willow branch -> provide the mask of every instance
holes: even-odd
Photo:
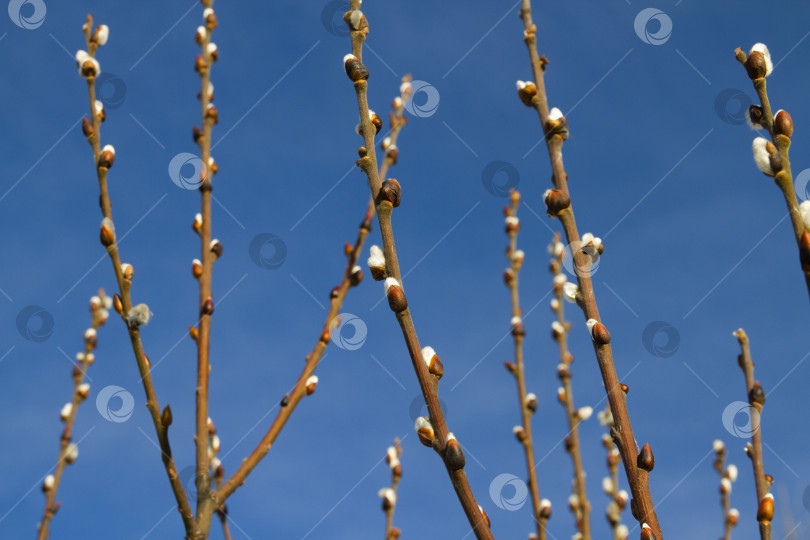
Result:
[[[733,333],[737,338],[742,351],[738,358],[738,363],[744,373],[749,404],[750,426],[752,442],[746,445],[746,453],[752,462],[755,479],[757,502],[757,519],[759,525],[761,540],[771,540],[771,523],[774,512],[774,500],[770,490],[773,479],[764,473],[764,467],[762,458],[761,417],[762,408],[765,402],[765,394],[759,382],[754,379],[754,365],[751,357],[748,337],[742,328]]]
[[[519,303],[519,274],[524,258],[524,252],[517,249],[517,236],[520,227],[517,212],[520,202],[520,194],[514,189],[510,193],[510,205],[503,208],[506,215],[506,233],[510,242],[506,252],[510,265],[505,272],[505,281],[510,291],[511,303],[511,329],[515,350],[515,364],[507,364],[508,370],[514,375],[517,383],[518,397],[521,414],[521,425],[514,427],[515,435],[523,447],[527,466],[529,480],[528,484],[533,506],[533,519],[539,540],[546,540],[546,525],[551,513],[550,501],[540,499],[531,425],[531,419],[537,408],[537,397],[533,394],[527,396],[524,369],[523,345],[525,330],[522,321],[522,310]]]
[[[102,288],[97,295],[90,300],[91,326],[84,334],[84,350],[77,355],[77,361],[74,365],[72,371],[73,387],[72,400],[63,407],[60,415],[65,425],[60,440],[60,450],[54,473],[46,477],[42,487],[45,497],[45,506],[42,519],[39,525],[37,539],[43,540],[49,537],[49,524],[59,508],[56,498],[65,466],[75,461],[78,451],[75,445],[71,446],[74,425],[78,407],[89,395],[90,385],[84,381],[87,369],[95,360],[94,351],[97,344],[97,329],[106,322],[108,315],[107,309],[111,306],[111,299],[106,297]]]
[[[584,468],[582,462],[578,429],[579,423],[588,417],[593,411],[589,406],[579,410],[574,407],[571,366],[573,358],[567,347],[567,340],[570,324],[564,318],[564,288],[571,289],[563,270],[564,247],[560,241],[560,233],[555,233],[551,246],[553,257],[550,268],[554,277],[554,301],[552,301],[552,309],[558,318],[552,326],[553,336],[558,344],[560,352],[560,362],[557,373],[562,385],[559,395],[565,408],[569,431],[565,441],[567,450],[572,459],[574,470],[573,497],[570,504],[582,540],[590,540],[591,536],[589,515],[590,507],[587,497]],[[568,301],[576,301],[573,297]]]
[[[789,155],[789,151],[793,129],[793,122],[787,111],[781,110],[774,116],[767,93],[766,78],[772,69],[770,55],[765,45],[757,44],[747,56],[739,47],[735,51],[735,57],[745,67],[760,100],[761,107],[752,106],[748,113],[751,126],[766,129],[778,155],[778,159],[772,159],[771,170],[764,173],[772,177],[783,194],[790,218],[808,291],[810,295],[810,233],[806,229],[807,225],[803,221],[794,186]]]
[[[119,291],[115,296],[113,306],[126,325],[147,400],[146,405],[152,419],[159,441],[163,463],[183,521],[187,536],[194,539],[201,537],[173,459],[168,439],[168,426],[161,421],[161,412],[151,377],[149,361],[143,349],[139,327],[147,322],[150,314],[146,304],[140,304],[133,309],[131,294],[132,266],[122,266],[115,231],[107,182],[108,172],[113,163],[114,149],[108,145],[103,153],[100,141],[100,128],[106,114],[100,101],[96,101],[95,78],[99,71],[95,55],[99,43],[97,37],[103,25],[92,32],[93,18],[88,15],[87,23],[83,27],[88,49],[81,61],[80,69],[87,82],[91,119],[84,122],[82,128],[92,147],[100,194],[100,204],[103,217],[101,232],[101,239],[111,260]]]
[[[383,500],[382,505],[382,509],[386,516],[386,527],[385,540],[397,540],[401,534],[400,528],[393,527],[393,518],[397,500],[397,489],[402,473],[402,469],[400,459],[402,452],[399,438],[396,438],[394,446],[387,448],[386,460],[391,471],[392,478],[390,487],[381,489],[378,494]]]
[[[602,439],[603,445],[607,451],[607,463],[609,476],[603,478],[603,490],[610,499],[605,513],[612,530],[614,540],[626,540],[629,535],[629,530],[627,526],[621,523],[621,515],[629,501],[629,496],[627,492],[619,489],[619,473],[618,469],[621,462],[621,455],[612,438],[609,434],[603,434]],[[608,404],[603,412],[598,413],[600,423],[612,432],[614,428],[614,420]]]
[[[307,356],[304,368],[291,392],[285,395],[281,402],[281,408],[267,432],[255,448],[242,462],[230,478],[217,488],[212,495],[218,506],[223,504],[230,495],[243,484],[248,475],[268,452],[292,413],[302,398],[314,392],[318,381],[313,374],[330,340],[330,332],[339,322],[336,318],[350,287],[359,283],[362,278],[362,274],[357,266],[357,262],[367,235],[370,231],[373,214],[373,206],[369,205],[359,229],[355,243],[347,255],[348,259],[341,284],[332,290],[329,311],[315,346]]]
[[[429,413],[431,429],[428,442],[442,458],[447,471],[466,516],[478,539],[493,539],[488,523],[488,519],[478,505],[470,487],[464,469],[465,459],[459,443],[449,431],[438,398],[438,388],[439,376],[429,371],[429,367],[423,358],[417,335],[404,292],[391,223],[391,214],[394,207],[398,206],[401,193],[397,181],[387,181],[385,191],[379,175],[374,140],[376,129],[370,116],[367,95],[368,71],[362,64],[362,47],[369,25],[359,9],[360,0],[351,0],[350,9],[344,17],[351,31],[352,49],[353,58],[344,58],[344,64],[355,88],[361,125],[361,131],[366,145],[359,150],[360,158],[356,164],[366,173],[373,198],[383,243],[387,291],[390,306],[396,315]]]
[[[211,477],[209,472],[208,447],[208,401],[210,366],[209,359],[211,319],[214,309],[212,290],[212,274],[214,262],[222,251],[220,244],[216,250],[212,238],[211,192],[213,188],[212,181],[217,167],[211,155],[211,135],[213,126],[218,122],[218,111],[211,101],[213,97],[211,82],[211,68],[218,58],[218,49],[211,39],[211,34],[217,26],[217,18],[212,8],[213,0],[202,0],[204,25],[198,29],[196,40],[202,52],[197,58],[195,68],[201,79],[201,88],[199,96],[201,104],[202,134],[196,138],[200,149],[200,157],[203,164],[199,186],[201,197],[201,224],[197,230],[201,244],[201,271],[197,277],[199,284],[199,318],[196,338],[197,350],[197,371],[195,433],[196,460],[197,520],[204,535],[208,534],[211,519],[216,506],[211,497]]]
[[[633,497],[634,516],[642,526],[646,524],[656,540],[663,540],[648,483],[648,474],[654,465],[651,448],[646,444],[643,463],[639,459],[640,454],[637,448],[626,403],[626,394],[617,377],[610,342],[610,335],[601,321],[589,272],[591,261],[586,249],[580,249],[581,241],[572,209],[562,157],[562,144],[568,134],[567,122],[561,114],[550,115],[544,83],[545,57],[538,56],[536,40],[536,27],[532,21],[530,0],[523,0],[520,13],[524,26],[524,40],[528,48],[534,79],[533,88],[519,91],[519,95],[524,100],[524,94],[534,93],[523,102],[536,109],[542,126],[553,174],[552,180],[555,188],[546,198],[550,215],[558,217],[563,227],[568,244],[577,246],[574,258],[581,297],[580,305],[590,326],[594,348],[615,424],[613,436],[622,456],[625,470]]]
[[[739,511],[730,507],[730,494],[732,490],[732,483],[736,480],[738,473],[736,466],[732,464],[725,466],[725,460],[727,453],[724,443],[719,439],[714,441],[713,446],[715,453],[714,467],[720,478],[720,486],[721,506],[723,510],[723,523],[724,533],[723,540],[731,540],[731,536],[732,530],[739,520]]]

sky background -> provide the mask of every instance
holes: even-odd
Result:
[[[582,6],[534,2],[540,49],[550,60],[546,80],[550,104],[565,112],[572,133],[563,150],[579,230],[602,236],[606,249],[593,278],[602,318],[612,335],[617,373],[631,387],[628,404],[638,443],[650,442],[657,460],[650,486],[666,538],[719,538],[722,518],[711,444],[720,437],[741,472],[730,499],[742,514],[734,538],[758,539],[752,469],[725,409],[747,398],[732,331],[743,326],[750,336],[757,377],[769,394],[763,418],[765,472],[774,475],[777,515],[774,538],[787,538],[789,513],[798,538],[810,538],[810,436],[807,417],[809,304],[782,195],[751,161],[752,134],[741,117],[756,93],[732,51],[765,41],[777,67],[768,82],[772,105],[789,110],[796,125],[792,166],[802,200],[806,195],[810,73],[809,6],[784,2],[769,10],[757,2],[718,3],[681,0],[650,5],[631,0],[613,0]],[[78,121],[88,112],[87,93],[71,56],[85,44],[80,28],[88,11],[111,28],[110,42],[99,51],[107,113],[101,139],[118,150],[109,183],[123,260],[134,264],[133,300],[148,303],[156,316],[142,332],[159,400],[175,412],[171,436],[177,466],[192,485],[195,348],[186,331],[196,320],[198,287],[189,270],[200,246],[190,227],[200,196],[173,183],[168,167],[177,154],[196,151],[190,127],[200,123],[193,34],[203,11],[198,1],[162,2],[45,1],[44,19],[36,20],[34,3],[15,2],[31,30],[0,16],[0,100],[3,104],[0,170],[0,426],[4,441],[0,466],[0,538],[32,538],[44,504],[39,485],[57,458],[61,406],[71,398],[71,361],[89,324],[87,301],[101,286],[114,293],[114,277],[98,236],[97,186],[91,155]],[[421,110],[400,134],[400,163],[390,172],[403,185],[403,201],[392,218],[409,301],[422,344],[434,346],[446,369],[439,388],[449,426],[466,450],[468,477],[497,538],[524,538],[531,530],[530,502],[515,512],[498,508],[489,487],[500,474],[526,475],[524,456],[510,429],[519,421],[515,382],[501,364],[513,356],[509,296],[502,282],[504,185],[517,185],[523,195],[519,244],[526,253],[520,292],[525,313],[527,381],[541,402],[533,423],[541,494],[554,503],[549,538],[568,539],[575,529],[566,502],[572,475],[570,460],[560,443],[566,432],[563,410],[556,401],[558,351],[550,336],[548,244],[559,224],[545,216],[541,199],[551,174],[536,115],[516,98],[515,80],[531,78],[516,2],[367,2],[369,101],[384,118],[405,72],[434,89],[414,97]],[[357,104],[340,62],[351,46],[340,19],[345,3],[284,1],[217,3],[219,55],[212,74],[220,122],[212,135],[220,171],[215,180],[213,229],[226,251],[215,267],[210,411],[221,437],[224,468],[229,475],[258,442],[296,378],[323,325],[329,292],[344,272],[343,242],[353,242],[369,196],[365,176],[355,168]],[[403,438],[403,473],[395,519],[405,538],[472,538],[439,457],[419,444],[412,430],[422,399],[398,326],[382,298],[382,286],[367,277],[347,298],[342,311],[354,315],[365,338],[354,351],[331,345],[319,368],[318,392],[302,401],[270,453],[229,501],[234,538],[335,539],[382,538],[385,526],[377,491],[391,481],[383,456],[395,437]],[[114,315],[100,333],[95,365],[90,368],[91,396],[79,409],[75,430],[81,456],[65,473],[58,498],[63,506],[51,525],[52,538],[180,538],[183,531],[157,450],[156,439],[124,326]],[[568,304],[576,406],[604,407],[604,393],[582,314]],[[607,472],[596,416],[580,427],[595,539],[609,537],[601,479]],[[124,422],[107,421],[102,413],[122,407],[120,398],[96,408],[98,392],[113,385],[134,396],[134,409]],[[656,20],[637,33],[633,21],[647,7],[657,7],[673,27],[662,37]],[[661,330],[644,343],[645,329],[659,321]],[[280,240],[252,252],[270,234]],[[380,241],[376,223],[367,245]]]

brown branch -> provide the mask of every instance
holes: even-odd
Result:
[[[391,214],[394,206],[399,204],[400,193],[399,184],[389,180],[381,198],[382,184],[379,174],[374,141],[376,129],[370,117],[367,95],[367,70],[362,64],[362,47],[369,25],[359,9],[360,0],[350,0],[350,10],[344,17],[351,31],[352,49],[354,60],[344,61],[355,88],[361,125],[365,146],[359,150],[360,158],[356,164],[367,174],[371,193],[376,205],[376,211],[384,248],[387,290],[389,305],[396,314],[430,416],[431,434],[429,443],[442,458],[464,512],[478,539],[493,539],[489,528],[488,519],[478,505],[467,480],[464,468],[464,457],[459,442],[449,432],[438,399],[438,386],[439,376],[429,372],[429,368],[422,357],[422,353],[403,289],[391,223]]]
[[[97,295],[90,300],[91,326],[84,334],[84,350],[77,355],[77,363],[73,365],[72,376],[74,384],[72,398],[61,411],[61,417],[65,425],[63,432],[60,438],[60,450],[54,474],[46,477],[42,487],[46,500],[42,519],[39,525],[37,540],[43,540],[49,537],[49,524],[60,506],[55,501],[65,466],[75,461],[74,449],[70,447],[73,436],[73,429],[78,407],[88,396],[90,389],[89,384],[84,382],[87,367],[95,361],[94,350],[97,344],[97,329],[106,322],[108,315],[107,309],[111,306],[111,299],[105,296],[102,288]]]
[[[369,204],[354,245],[348,255],[348,260],[341,284],[332,290],[330,308],[316,344],[312,351],[307,356],[304,368],[291,392],[282,399],[281,408],[266,434],[249,456],[242,461],[232,476],[213,492],[213,498],[218,506],[223,504],[230,495],[243,484],[248,475],[267,453],[301,399],[315,390],[317,379],[312,376],[330,340],[330,330],[340,323],[336,319],[349,288],[358,283],[363,277],[356,267],[365,239],[370,231],[373,214],[373,206]]]
[[[727,453],[724,443],[719,439],[714,441],[713,446],[716,456],[714,463],[714,467],[720,478],[720,486],[721,504],[723,511],[723,521],[724,533],[723,540],[731,540],[731,534],[732,530],[739,520],[739,511],[730,507],[730,494],[732,490],[732,483],[736,480],[738,472],[736,467],[732,464],[725,466],[725,460]]]
[[[520,194],[515,190],[510,190],[510,206],[503,207],[506,218],[506,233],[509,239],[506,255],[511,267],[505,271],[505,281],[510,290],[511,302],[511,329],[515,350],[515,364],[507,364],[508,370],[514,375],[517,383],[518,397],[521,414],[521,425],[514,428],[518,441],[523,445],[529,479],[528,486],[531,494],[533,507],[533,516],[539,540],[546,540],[546,525],[551,513],[551,507],[548,501],[541,501],[536,469],[531,426],[531,419],[537,408],[537,397],[533,394],[527,396],[524,369],[523,346],[525,331],[522,321],[522,310],[519,303],[519,274],[524,258],[523,250],[517,250],[517,237],[520,227],[516,212],[520,203]]]
[[[148,308],[144,303],[133,308],[130,291],[132,283],[132,267],[128,265],[128,271],[126,277],[122,266],[115,231],[107,182],[108,172],[113,163],[114,149],[111,157],[108,147],[103,153],[100,141],[100,126],[106,115],[101,102],[96,101],[95,80],[98,70],[93,68],[96,50],[99,44],[94,38],[98,32],[92,33],[93,18],[89,16],[83,28],[88,49],[86,53],[88,58],[79,63],[87,82],[91,116],[91,120],[84,122],[82,128],[93,150],[94,164],[96,168],[100,193],[100,204],[103,217],[101,232],[101,238],[112,263],[119,291],[115,296],[113,306],[127,326],[130,340],[147,399],[146,405],[152,419],[159,441],[163,463],[183,521],[187,536],[193,539],[202,538],[178,474],[172,455],[168,439],[168,426],[162,423],[161,412],[150,373],[150,365],[142,346],[139,327],[147,322],[150,314]]]
[[[629,501],[629,496],[626,491],[619,489],[619,476],[618,467],[621,462],[621,455],[612,438],[609,434],[603,434],[602,442],[607,452],[607,463],[610,476],[603,478],[603,489],[610,500],[605,514],[612,530],[614,540],[626,540],[629,535],[628,526],[621,524],[621,514]],[[603,412],[598,414],[600,423],[607,428],[611,433],[614,428],[614,420],[608,404]]]
[[[356,266],[366,238],[371,229],[371,221],[375,211],[373,199],[370,199],[362,222],[354,246],[347,246],[348,261],[341,284],[332,291],[330,310],[315,347],[307,358],[307,363],[292,393],[285,396],[282,408],[262,441],[225,484],[224,488],[218,485],[214,496],[216,501],[223,502],[243,483],[246,477],[268,451],[306,390],[306,383],[313,374],[330,339],[330,331],[337,322],[335,318],[339,313],[349,288],[359,283],[362,276]],[[396,145],[400,131],[407,123],[404,113],[404,95],[393,102],[391,115],[392,126],[388,142],[383,150],[387,152],[379,174],[383,175],[397,162],[398,152]],[[403,79],[403,86],[411,80],[407,74]]]
[[[204,26],[197,31],[196,40],[202,50],[194,67],[201,79],[200,101],[203,130],[201,136],[196,137],[201,153],[202,167],[199,187],[201,196],[201,226],[197,229],[201,244],[201,272],[197,278],[199,282],[199,319],[196,339],[197,349],[197,371],[195,431],[196,465],[195,481],[197,493],[197,521],[203,535],[208,536],[210,522],[216,507],[212,497],[208,455],[208,399],[210,364],[209,354],[211,319],[214,309],[212,290],[212,272],[214,263],[221,251],[221,245],[217,252],[212,244],[211,215],[212,180],[218,169],[211,155],[211,135],[213,126],[218,122],[218,112],[212,101],[210,73],[219,53],[211,39],[211,34],[217,26],[217,18],[212,8],[213,0],[201,0],[204,7],[203,18]]]
[[[402,452],[399,438],[396,438],[394,446],[388,448],[386,456],[386,461],[388,462],[392,477],[391,486],[380,490],[379,495],[383,500],[382,507],[383,511],[386,515],[386,529],[385,540],[397,540],[401,534],[400,528],[393,527],[393,518],[397,500],[397,489],[402,473],[402,469],[400,459]]]
[[[735,51],[735,58],[745,67],[760,100],[761,107],[752,106],[748,113],[753,127],[757,125],[767,131],[775,148],[778,152],[778,159],[774,159],[772,174],[767,174],[774,177],[775,182],[783,194],[790,218],[808,291],[810,295],[810,232],[807,231],[801,215],[793,181],[789,156],[789,151],[793,129],[792,119],[787,111],[781,110],[775,117],[772,111],[766,88],[766,78],[772,68],[767,68],[771,61],[766,47],[764,51],[754,49],[747,55],[738,47]]]
[[[591,261],[585,249],[580,249],[581,243],[570,199],[562,157],[562,144],[568,133],[567,123],[561,114],[550,118],[544,83],[545,58],[540,58],[537,51],[536,36],[536,26],[532,23],[530,0],[522,0],[521,18],[524,24],[524,40],[528,49],[534,78],[533,89],[519,91],[522,100],[525,94],[535,92],[526,102],[537,111],[543,131],[553,172],[552,180],[555,188],[546,198],[550,214],[559,218],[563,227],[568,244],[578,246],[573,255],[575,265],[579,270],[577,276],[582,298],[580,304],[586,318],[590,324],[594,348],[615,424],[613,436],[622,456],[624,466],[633,497],[631,504],[634,516],[640,524],[647,524],[656,540],[664,540],[648,484],[648,473],[654,465],[651,448],[644,456],[644,463],[639,463],[639,455],[627,408],[626,394],[616,375],[609,334],[601,321],[589,272]]]
[[[576,525],[582,540],[590,540],[591,536],[589,515],[590,511],[585,481],[585,473],[581,456],[578,427],[585,416],[580,410],[575,410],[571,379],[571,365],[574,359],[567,347],[567,340],[570,324],[564,319],[564,288],[567,284],[567,279],[563,272],[564,247],[560,241],[560,234],[555,232],[552,244],[553,257],[550,268],[554,277],[554,293],[556,302],[552,302],[552,309],[557,316],[556,324],[552,325],[553,335],[559,346],[560,354],[560,363],[557,373],[562,385],[561,399],[566,410],[569,433],[565,441],[567,450],[571,457],[574,468],[574,481],[573,488],[576,504],[570,505],[576,521]],[[588,417],[593,409],[588,409]]]
[[[754,472],[757,498],[757,519],[759,525],[761,540],[771,540],[771,523],[774,511],[774,502],[773,497],[770,493],[772,478],[764,473],[760,419],[763,406],[765,402],[765,394],[759,382],[754,379],[754,364],[751,357],[748,337],[742,328],[733,333],[737,338],[741,348],[741,353],[738,357],[738,364],[744,372],[749,405],[750,425],[752,442],[747,444],[746,452],[752,463]]]

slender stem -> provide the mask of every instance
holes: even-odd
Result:
[[[523,344],[525,332],[522,322],[522,310],[519,303],[519,274],[523,261],[523,253],[517,249],[517,239],[519,228],[518,222],[508,222],[512,218],[517,219],[517,212],[520,202],[520,194],[513,189],[510,195],[511,207],[506,207],[507,219],[506,233],[509,239],[507,258],[510,262],[510,270],[508,274],[507,284],[510,290],[512,325],[512,332],[515,350],[515,361],[514,370],[510,370],[516,378],[519,404],[521,414],[522,430],[518,438],[523,446],[527,467],[529,479],[528,485],[532,500],[533,508],[533,519],[535,523],[539,540],[545,540],[548,517],[548,512],[541,512],[541,503],[533,445],[533,440],[531,426],[531,419],[536,408],[536,396],[534,404],[530,405],[527,399],[524,366]]]
[[[87,398],[87,393],[82,391],[80,387],[84,384],[85,375],[88,367],[94,360],[94,351],[96,344],[96,339],[94,335],[91,339],[85,338],[85,344],[83,352],[79,357],[78,363],[74,364],[72,375],[74,385],[70,410],[67,416],[63,419],[65,426],[60,439],[60,448],[52,485],[47,488],[43,487],[46,500],[42,519],[40,523],[37,538],[43,540],[49,537],[49,524],[59,507],[55,502],[64,469],[68,463],[66,459],[67,449],[73,437],[73,429],[79,404]],[[106,322],[105,298],[103,290],[99,290],[98,305],[91,305],[91,327],[95,331]]]
[[[594,347],[615,424],[613,435],[622,457],[626,474],[632,492],[638,523],[648,524],[657,540],[664,540],[649,488],[647,472],[637,466],[638,451],[627,408],[626,396],[617,377],[610,343],[594,343]],[[564,169],[562,158],[562,135],[547,130],[549,110],[544,83],[545,60],[538,56],[536,40],[536,27],[532,21],[530,0],[522,0],[521,17],[524,23],[524,40],[528,49],[537,93],[532,102],[542,124],[553,173],[553,185],[570,198],[567,183],[567,174]],[[601,321],[589,272],[578,271],[577,276],[582,298],[580,305],[587,320]],[[580,239],[571,205],[570,206],[558,214],[569,244],[580,245]],[[586,254],[579,251],[575,255],[576,268],[591,268]]]
[[[750,406],[748,410],[751,422],[752,443],[746,447],[746,451],[752,462],[755,479],[757,502],[757,509],[770,490],[771,482],[764,472],[762,447],[761,424],[760,419],[764,401],[764,394],[759,384],[754,378],[754,364],[751,358],[749,340],[743,329],[738,329],[734,334],[737,338],[742,351],[738,358],[738,362],[745,375],[747,393]],[[761,540],[771,540],[771,520],[765,520],[759,522]],[[762,394],[761,399],[757,397],[758,392]],[[755,391],[755,386],[760,392]]]
[[[767,93],[766,77],[761,77],[751,80],[761,102],[762,110],[762,127],[767,130],[770,137],[780,154],[783,169],[775,175],[774,181],[782,192],[788,209],[792,226],[800,257],[800,261],[804,275],[808,291],[810,295],[810,264],[804,263],[802,255],[802,240],[805,233],[805,227],[801,215],[793,181],[789,156],[789,150],[791,142],[790,137],[783,134],[776,134],[774,124],[774,116]],[[738,48],[736,57],[744,66],[746,59],[746,54]]]
[[[397,540],[400,535],[400,530],[393,527],[393,520],[397,499],[397,490],[399,482],[401,478],[402,471],[399,459],[401,457],[402,451],[399,438],[396,438],[394,446],[389,448],[387,458],[391,471],[392,479],[391,484],[391,488],[394,494],[393,503],[383,509],[386,515],[386,527],[385,540]],[[392,462],[391,455],[392,449],[396,459]]]
[[[558,371],[558,376],[561,382],[563,391],[562,396],[569,428],[569,432],[566,442],[566,448],[571,457],[574,468],[574,480],[573,489],[576,496],[576,504],[572,510],[575,514],[577,528],[581,535],[581,540],[590,540],[591,536],[589,515],[590,507],[587,497],[584,468],[582,462],[578,426],[581,421],[574,406],[574,402],[570,368],[573,362],[573,357],[568,350],[567,341],[569,325],[564,316],[564,304],[563,285],[566,280],[563,270],[563,261],[564,249],[555,249],[558,244],[562,247],[559,233],[555,233],[552,243],[554,254],[552,261],[551,268],[554,275],[554,291],[556,302],[553,310],[557,316],[558,330],[554,335],[560,349],[560,367]]]
[[[333,290],[329,311],[315,346],[306,359],[305,365],[293,389],[284,399],[277,415],[267,432],[249,456],[244,459],[232,476],[213,492],[213,497],[218,505],[222,504],[232,493],[242,485],[248,475],[268,452],[299,402],[307,393],[307,381],[313,374],[330,340],[330,332],[353,280],[352,275],[366,238],[370,231],[373,214],[373,205],[369,203],[356,240],[348,259],[341,284]]]
[[[726,485],[724,485],[724,480],[728,480],[730,486],[731,479],[730,479],[725,466],[726,450],[724,445],[715,447],[716,457],[714,463],[714,467],[720,477],[721,481],[720,493],[721,499],[721,506],[723,510],[723,521],[724,533],[723,540],[731,540],[731,534],[734,524],[731,519],[729,519],[731,507],[730,506],[730,491]]]
[[[447,471],[466,516],[478,540],[493,538],[483,512],[478,506],[469,484],[463,467],[455,468],[447,461],[445,451],[446,439],[449,432],[438,398],[438,379],[430,373],[422,357],[419,341],[409,309],[406,308],[396,314],[422,393],[425,399],[435,437],[433,447],[442,457]],[[376,129],[371,123],[367,95],[367,79],[360,79],[354,82],[366,152],[357,163],[367,176],[373,200],[377,202],[376,211],[383,243],[387,275],[394,278],[402,285],[402,281],[391,223],[392,204],[378,198],[382,183],[379,175],[374,140]],[[360,30],[351,29],[352,53],[362,63],[362,47],[368,28]],[[350,0],[350,11],[357,11],[360,6],[360,0]]]
[[[618,449],[615,445],[612,438],[609,434],[604,434],[602,438],[603,445],[607,451],[607,462],[609,474],[610,488],[606,493],[611,500],[607,508],[606,514],[613,533],[614,540],[626,540],[627,536],[627,528],[621,524],[621,514],[627,503],[627,494],[619,489],[619,475],[618,466],[621,461],[621,457]],[[607,427],[610,432],[614,429],[614,420],[608,405],[600,417],[600,422]]]
[[[128,329],[131,344],[147,399],[146,405],[152,419],[160,444],[162,460],[183,521],[188,538],[202,538],[175,465],[168,439],[168,426],[164,426],[161,420],[161,411],[152,381],[149,362],[143,349],[138,325],[127,323],[132,304],[130,291],[131,281],[125,278],[122,271],[117,238],[107,249],[114,271],[121,301],[121,316]],[[98,166],[101,154],[100,132],[101,119],[95,108],[96,97],[94,77],[88,77],[87,82],[93,133],[89,138],[93,151],[94,163],[97,172],[101,206],[103,217],[114,223],[107,182],[108,167]],[[84,31],[89,53],[94,54],[96,46],[91,46],[92,17],[88,16]]]
[[[206,24],[207,30],[201,37],[200,42],[202,62],[198,63],[201,86],[200,96],[203,133],[198,141],[203,165],[200,185],[202,222],[199,231],[201,250],[202,273],[199,277],[199,314],[197,344],[196,426],[195,433],[196,460],[197,520],[203,534],[207,537],[210,526],[210,522],[216,507],[211,496],[211,481],[207,451],[209,438],[208,425],[208,400],[210,365],[209,357],[211,318],[213,307],[212,284],[212,270],[216,257],[211,248],[212,232],[211,198],[212,182],[215,168],[211,166],[211,135],[213,126],[216,122],[216,116],[209,114],[211,69],[216,59],[208,50],[215,24]],[[205,9],[212,8],[213,0],[202,0]]]

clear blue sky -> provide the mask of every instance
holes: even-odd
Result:
[[[767,42],[777,67],[768,81],[772,103],[794,116],[793,171],[806,170],[810,47],[807,6],[770,9],[750,0],[728,6],[690,0],[655,4],[672,23],[672,34],[660,46],[643,42],[633,24],[646,3],[613,0],[580,7],[534,2],[541,50],[550,60],[546,80],[551,103],[567,115],[572,135],[563,148],[579,227],[604,238],[606,250],[594,279],[603,320],[612,333],[618,376],[630,385],[629,406],[639,444],[650,441],[657,460],[651,488],[667,538],[716,538],[722,533],[717,477],[712,468],[711,442],[722,437],[741,473],[731,498],[743,515],[734,538],[757,539],[752,470],[743,446],[722,424],[723,410],[746,396],[733,329],[748,330],[758,377],[769,394],[763,418],[766,471],[774,476],[777,513],[790,508],[800,538],[808,537],[808,511],[801,499],[810,482],[807,418],[808,302],[781,193],[751,160],[752,131],[740,123],[739,106],[756,95],[732,51]],[[200,246],[190,227],[200,195],[174,185],[167,170],[174,155],[195,151],[190,126],[199,123],[194,35],[203,10],[198,2],[46,1],[45,19],[27,30],[0,16],[0,98],[4,125],[0,166],[0,327],[0,429],[5,443],[0,466],[0,537],[31,538],[43,507],[39,483],[57,458],[60,407],[71,397],[70,363],[88,323],[87,300],[100,287],[114,290],[113,273],[98,240],[97,186],[89,148],[77,123],[88,110],[86,88],[71,57],[84,43],[80,28],[88,11],[112,29],[109,42],[98,54],[103,72],[115,76],[101,91],[109,105],[102,139],[118,149],[109,184],[124,259],[135,266],[134,300],[149,303],[156,317],[142,332],[161,404],[170,403],[175,414],[171,438],[179,469],[192,466],[195,347],[185,335],[197,312],[197,286],[188,269]],[[467,451],[467,473],[498,538],[523,538],[532,529],[529,504],[514,512],[498,509],[488,494],[491,481],[503,472],[525,477],[523,453],[510,431],[519,418],[513,381],[501,364],[512,357],[507,290],[503,287],[503,199],[487,190],[482,175],[491,162],[504,161],[524,196],[519,243],[527,254],[520,287],[525,316],[528,387],[540,397],[534,424],[541,493],[555,505],[549,529],[554,538],[570,538],[574,522],[566,507],[572,466],[560,443],[566,423],[555,398],[557,353],[551,338],[546,245],[559,224],[545,217],[540,196],[549,185],[550,167],[539,137],[538,119],[516,97],[515,80],[531,77],[516,2],[366,2],[363,6],[372,26],[366,55],[372,107],[385,116],[405,72],[433,86],[441,100],[432,115],[411,118],[400,139],[400,163],[391,171],[404,188],[394,224],[409,300],[422,343],[434,347],[446,366],[440,389],[450,427]],[[220,433],[226,471],[232,472],[258,441],[299,372],[322,326],[328,294],[343,272],[342,243],[353,240],[369,194],[365,178],[356,167],[356,97],[340,65],[350,39],[329,22],[338,2],[218,2],[220,55],[212,74],[220,120],[213,137],[220,171],[215,182],[214,231],[226,250],[215,266],[211,411]],[[319,369],[319,390],[304,400],[268,456],[229,502],[235,538],[381,539],[385,526],[377,492],[390,478],[382,457],[395,436],[404,437],[403,474],[395,521],[406,538],[464,538],[469,528],[438,457],[417,443],[411,410],[420,393],[395,320],[381,298],[382,286],[368,278],[348,295],[344,308],[367,325],[366,341],[352,352],[331,345]],[[65,473],[53,538],[177,538],[182,535],[124,327],[114,316],[100,334],[90,399],[80,408],[75,429],[81,456]],[[582,315],[569,305],[576,404],[598,406],[604,393]],[[601,480],[607,471],[596,417],[581,426],[595,537],[608,537]],[[99,390],[118,385],[135,397],[135,410],[126,422],[108,422],[94,407]],[[250,242],[260,234],[275,234],[287,249],[279,268],[263,269],[250,259]],[[657,320],[669,324],[679,336],[673,356],[655,355],[643,343],[644,329]],[[31,305],[44,308],[43,340],[19,330],[18,315]],[[35,11],[31,2],[21,8],[30,22]],[[779,517],[773,538],[787,534]],[[34,316],[22,328],[39,329]]]

